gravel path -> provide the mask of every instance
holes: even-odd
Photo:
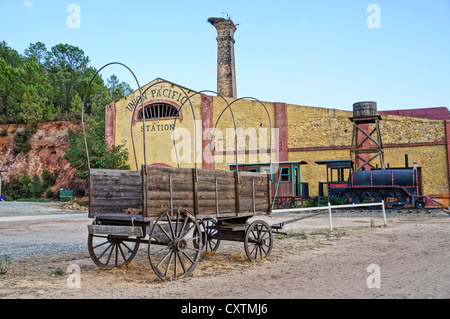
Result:
[[[110,270],[100,270],[94,265],[87,252],[87,225],[93,221],[88,218],[47,218],[48,214],[38,220],[0,221],[0,255],[10,255],[10,264],[6,274],[0,275],[0,298],[78,298],[85,299],[106,298],[187,299],[208,298],[235,299],[364,298],[450,298],[450,256],[449,249],[450,215],[442,211],[387,211],[388,226],[384,228],[382,214],[378,211],[341,211],[333,213],[333,232],[328,231],[329,223],[327,214],[290,224],[283,230],[289,233],[288,238],[277,234],[270,260],[256,264],[247,261],[242,243],[223,242],[217,252],[201,260],[190,278],[174,282],[161,282],[152,271],[146,255],[146,245],[142,245],[138,254],[129,267]],[[368,288],[368,265],[377,264],[381,270],[381,288]],[[79,265],[81,272],[81,288],[71,288],[67,285],[69,265]],[[299,214],[275,214],[270,217],[261,217],[271,225],[294,218]]]

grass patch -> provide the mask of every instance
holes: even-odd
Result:
[[[57,268],[57,269],[51,272],[52,276],[63,276],[65,275],[65,271],[61,268]]]
[[[3,254],[0,258],[0,275],[2,275],[6,274],[11,264],[9,256],[5,254]]]

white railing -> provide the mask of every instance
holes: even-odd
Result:
[[[384,221],[384,226],[387,226],[385,207],[384,199],[382,202],[372,203],[353,204],[343,205],[336,205],[332,206],[330,202],[328,202],[328,206],[312,207],[302,208],[280,209],[276,209],[271,212],[273,213],[296,212],[309,211],[313,211],[328,210],[329,217],[330,231],[333,229],[332,222],[332,209],[351,208],[363,207],[378,206],[382,206],[383,217]],[[294,222],[298,220],[305,219],[304,217],[300,217],[302,218],[295,219],[280,223],[280,226]]]

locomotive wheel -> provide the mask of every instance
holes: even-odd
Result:
[[[361,199],[359,194],[356,190],[352,189],[348,189],[350,190],[344,190],[342,193],[342,197],[347,198],[347,202],[350,204],[357,204],[361,203]]]
[[[423,209],[425,208],[426,204],[423,200],[416,200],[415,203],[415,207],[418,209]]]
[[[398,204],[398,202],[406,202],[407,198],[407,193],[406,195],[404,191],[397,190],[399,189],[396,189],[389,191],[387,195],[387,198],[391,198],[395,201],[389,203],[393,209],[401,209],[406,204]]]
[[[383,199],[383,194],[378,190],[368,190],[361,195],[361,202],[364,203],[381,203],[384,198]],[[371,209],[379,209],[382,207],[380,206],[370,206]]]
[[[244,248],[247,256],[250,261],[254,262],[268,258],[271,252],[273,245],[273,233],[271,227],[264,221],[259,220],[254,222],[250,224],[246,231],[245,235],[244,244]]]
[[[361,197],[362,202],[372,202],[377,203],[382,201],[383,199],[383,194],[378,190],[371,190],[364,192]]]
[[[88,234],[88,250],[91,258],[97,266],[103,269],[109,269],[129,264],[136,255],[140,244],[137,237],[129,237],[98,234]]]
[[[190,275],[197,265],[201,255],[203,243],[201,233],[200,225],[194,216],[188,210],[181,208],[174,208],[162,213],[155,222],[151,230],[148,248],[148,257],[153,270],[158,277],[163,280],[175,280],[184,278]],[[156,238],[164,238],[161,240],[153,241]]]
[[[213,235],[217,233],[217,230],[209,228],[217,223],[214,219],[210,218],[209,218],[204,219],[199,221],[202,236],[203,244],[203,248],[205,251],[216,252],[220,244],[220,240],[216,239],[212,239]],[[199,245],[198,240],[194,240],[194,244],[197,249]],[[197,237],[196,228],[194,231],[194,237]]]

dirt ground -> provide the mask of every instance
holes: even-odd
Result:
[[[6,260],[0,251],[1,264],[6,272],[0,275],[0,299],[92,299],[103,298],[226,299],[321,299],[325,298],[376,299],[450,298],[450,217],[419,217],[411,216],[388,217],[388,225],[383,227],[382,218],[352,217],[333,218],[333,231],[329,231],[328,217],[315,217],[287,226],[288,236],[275,235],[275,243],[269,260],[250,264],[244,252],[243,243],[233,242],[222,242],[217,252],[204,254],[192,275],[186,279],[173,282],[161,282],[153,272],[147,258],[147,247],[142,245],[136,257],[129,266],[111,270],[100,270],[92,262],[84,245],[87,234],[86,225],[92,221],[84,218],[66,220],[0,221],[0,244],[9,245],[5,240],[25,245],[22,233],[28,232],[37,238],[46,234],[67,245],[71,242],[79,242],[82,248],[76,247],[72,250],[57,249],[53,254],[22,256]],[[80,270],[79,285],[75,285],[69,265],[78,265]],[[271,224],[293,217],[264,218]],[[36,246],[49,244],[42,240]]]

